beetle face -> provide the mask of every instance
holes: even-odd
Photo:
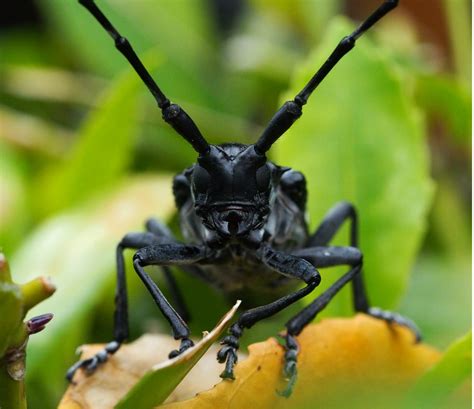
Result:
[[[239,239],[262,228],[269,210],[269,200],[271,189],[271,169],[265,156],[257,153],[252,145],[227,144],[219,146],[212,146],[208,153],[199,157],[192,174],[192,190],[194,198],[196,212],[206,228],[217,233],[221,239]]]

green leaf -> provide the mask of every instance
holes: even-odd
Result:
[[[84,123],[78,135],[78,141],[66,161],[49,172],[44,177],[40,179],[38,188],[41,192],[41,196],[49,199],[37,203],[41,213],[50,213],[75,204],[83,200],[93,193],[101,190],[117,180],[118,175],[123,174],[130,161],[130,152],[137,130],[136,115],[139,79],[134,72],[130,70],[125,74],[115,81],[98,104],[99,109],[92,112]]]
[[[152,44],[160,47],[161,52],[169,57],[171,64],[177,66],[179,70],[194,77],[202,70],[212,69],[209,64],[215,56],[217,41],[212,25],[212,16],[205,0],[175,1],[166,0],[158,5],[152,2],[133,3],[133,7],[125,3],[116,3],[117,10],[127,17],[130,25],[139,29],[142,35]]]
[[[123,58],[115,48],[113,42],[107,34],[88,12],[77,2],[39,2],[38,5],[53,29],[54,37],[59,36],[61,40],[60,46],[66,47],[67,51],[77,58],[79,56],[80,60],[93,70],[109,76],[116,73],[121,70],[124,66]],[[109,7],[107,3],[101,2],[100,6],[107,15],[117,26],[121,27],[124,22],[124,18],[119,16],[121,14],[116,12],[114,7]],[[143,45],[143,39],[134,36],[134,44],[140,50]],[[131,34],[132,28],[128,26],[127,35]],[[57,47],[56,53],[63,51],[61,47]],[[71,55],[67,55],[66,58],[71,58]]]
[[[159,54],[167,57],[166,63],[159,67],[158,72],[151,72],[160,87],[173,101],[181,103],[181,98],[205,105],[212,100],[215,108],[232,104],[229,98],[221,97],[222,91],[220,87],[208,87],[208,80],[218,81],[218,76],[211,73],[210,68],[218,65],[208,64],[215,56],[215,40],[204,0],[182,1],[168,1],[158,4],[154,2],[123,2],[101,1],[96,3],[121,34],[128,38],[138,56],[150,49],[158,49]],[[41,1],[39,5],[54,24],[56,33],[61,33],[63,43],[92,71],[112,77],[129,65],[115,47],[112,40],[96,20],[81,6],[76,2],[61,2],[57,4]]]
[[[23,235],[27,228],[29,221],[29,209],[27,203],[27,191],[26,187],[28,178],[26,170],[26,159],[2,142],[0,142],[0,244],[0,248],[5,254],[9,254]]]
[[[206,334],[201,341],[181,355],[173,359],[169,360],[157,365],[148,372],[142,378],[115,407],[118,409],[148,409],[164,402],[186,375],[195,365],[209,348],[219,337],[224,332],[238,308],[241,302],[237,301],[231,310],[222,318],[212,332]]]
[[[170,177],[142,177],[130,180],[119,188],[75,210],[61,214],[47,221],[38,227],[15,255],[12,261],[12,267],[19,281],[26,281],[38,275],[51,276],[58,289],[56,295],[31,310],[31,314],[48,311],[54,313],[55,318],[41,337],[33,337],[30,342],[28,367],[29,379],[47,391],[55,394],[62,389],[65,370],[74,362],[73,353],[79,342],[84,341],[83,335],[92,324],[91,318],[94,314],[106,288],[113,286],[115,271],[115,248],[120,239],[127,233],[136,229],[141,230],[145,219],[153,215],[163,220],[168,219],[174,210],[174,202],[171,192]],[[42,376],[44,367],[48,367],[48,378]]]
[[[405,289],[409,272],[426,227],[426,215],[432,196],[433,186],[429,176],[429,167],[424,125],[422,118],[405,84],[391,67],[382,50],[373,45],[369,38],[363,37],[351,53],[340,62],[315,92],[304,109],[304,114],[275,147],[277,163],[294,167],[306,175],[309,193],[309,209],[313,227],[319,223],[327,211],[339,201],[350,201],[358,208],[360,223],[360,243],[364,256],[364,272],[371,302],[385,308],[395,307]],[[294,98],[332,51],[342,37],[354,29],[345,20],[335,19],[331,24],[321,44],[296,73],[290,89],[284,99]],[[334,314],[340,314],[349,310],[348,293],[346,289],[345,298],[338,296],[327,309]],[[329,271],[323,273],[323,288],[336,280],[337,273]],[[348,245],[347,235],[344,230],[338,243]]]
[[[410,392],[409,397],[410,407],[422,408],[432,408],[445,407],[446,401],[456,389],[470,378],[472,370],[472,332],[469,333],[453,343],[447,350],[439,362],[433,367],[421,378]],[[468,390],[465,397],[466,408],[470,407]]]
[[[413,269],[409,288],[400,306],[399,313],[409,317],[422,326],[423,341],[443,349],[448,345],[460,334],[465,333],[472,327],[471,310],[472,267],[471,258],[460,257],[456,259],[443,256],[442,252],[437,251],[434,255],[425,251],[418,259]],[[440,300],[435,304],[433,300]]]
[[[99,7],[121,34],[128,38],[134,48],[139,54],[143,51],[155,46],[160,46],[160,54],[166,55],[186,72],[195,75],[197,66],[207,61],[212,51],[211,32],[204,1],[168,1],[159,3],[151,2],[128,2],[96,1]],[[57,4],[49,2],[41,2],[37,5],[42,8],[43,12],[54,24],[57,33],[60,33],[69,50],[74,50],[91,69],[109,75],[116,73],[123,69],[127,63],[114,46],[113,41],[89,12],[77,2],[61,2]]]

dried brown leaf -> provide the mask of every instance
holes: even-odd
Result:
[[[185,392],[211,388],[210,378],[201,376],[202,372],[208,370],[210,366],[217,370],[217,362],[213,359],[213,364],[209,365],[209,361],[200,361],[201,357],[224,331],[240,305],[239,300],[233,307],[220,321],[212,331],[203,334],[203,338],[192,347],[179,356],[173,359],[168,359],[168,353],[177,347],[177,341],[170,336],[160,335],[144,335],[133,343],[123,346],[115,355],[111,356],[106,364],[96,370],[92,376],[88,376],[81,370],[75,374],[74,382],[68,389],[59,406],[60,409],[80,408],[85,409],[110,409],[117,405],[124,408],[130,407],[136,409],[154,406],[149,402],[162,403],[168,396],[168,401],[173,401],[178,396],[183,400],[183,396],[190,397],[195,393]],[[105,345],[86,345],[81,348],[81,359],[89,358],[102,349]],[[181,382],[186,375],[192,369],[197,375],[190,377],[192,381],[192,386],[187,382]],[[181,381],[180,389],[176,392],[172,391]],[[149,393],[155,390],[155,394],[144,395],[142,391]],[[218,349],[213,348],[214,358]]]

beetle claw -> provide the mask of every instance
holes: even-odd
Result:
[[[292,366],[292,370],[288,370],[286,366],[286,364],[284,369],[285,375],[289,372],[293,372],[292,373],[291,375],[287,377],[287,382],[286,387],[282,390],[276,390],[277,394],[283,397],[288,398],[290,397],[293,391],[297,378],[297,372],[296,361]]]
[[[228,371],[226,368],[220,375],[220,376],[222,379],[235,380],[235,376],[233,370]]]

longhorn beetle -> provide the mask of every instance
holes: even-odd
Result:
[[[175,357],[194,345],[185,321],[166,299],[157,285],[143,269],[150,264],[160,266],[171,288],[177,288],[168,266],[180,266],[184,271],[197,276],[227,294],[229,300],[242,299],[247,309],[230,328],[229,335],[224,338],[217,359],[226,366],[220,377],[234,380],[233,368],[237,361],[237,351],[243,331],[258,322],[277,313],[312,292],[322,280],[317,268],[341,265],[349,265],[349,270],[323,293],[286,323],[284,373],[289,382],[283,394],[288,395],[296,379],[298,346],[296,337],[347,283],[352,282],[354,310],[390,322],[395,322],[411,329],[418,340],[421,336],[413,322],[397,314],[369,306],[362,276],[362,255],[358,247],[358,218],[354,206],[345,202],[339,203],[330,210],[314,233],[310,234],[304,217],[307,195],[305,177],[299,172],[267,161],[266,153],[277,139],[302,115],[302,109],[313,92],[341,58],[351,50],[360,36],[398,4],[398,0],[386,0],[352,33],[342,39],[326,61],[294,99],[283,103],[255,144],[246,145],[234,143],[209,145],[194,122],[182,108],[168,99],[152,78],[126,38],[122,36],[92,0],[78,0],[92,14],[113,39],[116,47],[130,63],[154,97],[165,121],[192,146],[198,154],[197,162],[173,178],[173,191],[178,209],[182,233],[189,244],[178,242],[164,225],[153,219],[146,221],[146,232],[126,234],[118,245],[116,253],[117,279],[115,302],[114,339],[92,358],[78,361],[66,373],[70,382],[79,367],[91,373],[111,356],[129,336],[127,297],[123,250],[137,249],[133,259],[134,268],[172,328],[174,338],[181,341],[179,348],[168,355]],[[330,246],[331,240],[345,221],[350,222],[350,246]],[[174,291],[178,309],[185,312],[179,292]]]

